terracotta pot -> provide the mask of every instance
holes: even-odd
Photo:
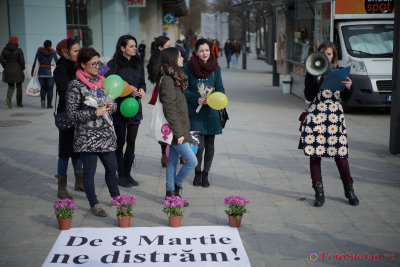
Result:
[[[131,220],[131,216],[122,216],[122,218],[121,218],[118,216],[117,216],[119,224],[119,227],[125,228],[123,227],[129,227],[130,225]]]
[[[241,223],[242,216],[241,215],[239,220],[236,219],[236,216],[229,215],[228,218],[229,216],[229,226],[234,227],[240,227]]]
[[[168,217],[170,226],[173,227],[177,227],[181,226],[181,223],[182,215],[178,216],[176,216]]]
[[[61,230],[67,230],[71,228],[71,224],[72,218],[68,218],[66,219],[57,219],[58,221],[60,231]]]

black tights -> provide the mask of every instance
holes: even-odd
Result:
[[[321,165],[321,157],[310,157],[310,166],[311,178],[313,182],[322,182]],[[345,158],[335,157],[335,161],[340,174],[341,180],[344,181],[349,181],[352,179],[351,176],[348,162],[347,158]]]
[[[117,156],[117,160],[118,159],[118,155],[123,155],[123,149],[126,142],[126,145],[125,154],[134,154],[135,152],[135,141],[137,136],[139,125],[137,124],[128,124],[126,125],[116,125],[114,126],[117,138],[117,147],[115,152]]]
[[[214,150],[214,145],[215,135],[200,135],[199,138],[199,142],[200,140],[198,151],[196,155],[198,162],[198,164],[195,169],[197,171],[201,171],[203,153],[204,151],[204,166],[203,171],[205,172],[209,172],[210,170],[214,155],[215,149]]]

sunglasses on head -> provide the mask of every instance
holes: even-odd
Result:
[[[99,69],[102,65],[103,67],[103,63],[99,61],[91,63],[87,62],[83,64],[88,65],[90,65],[94,68],[99,67]]]

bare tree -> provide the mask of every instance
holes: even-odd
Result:
[[[201,28],[201,13],[203,12],[207,12],[208,8],[208,1],[206,0],[191,0],[189,10],[189,14],[190,15],[179,18],[179,23],[182,31],[185,36],[188,40],[195,39],[197,38],[196,33],[200,32]]]

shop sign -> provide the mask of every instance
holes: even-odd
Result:
[[[146,0],[130,0],[126,1],[128,2],[128,7],[132,7],[136,8],[141,7],[146,7]]]

